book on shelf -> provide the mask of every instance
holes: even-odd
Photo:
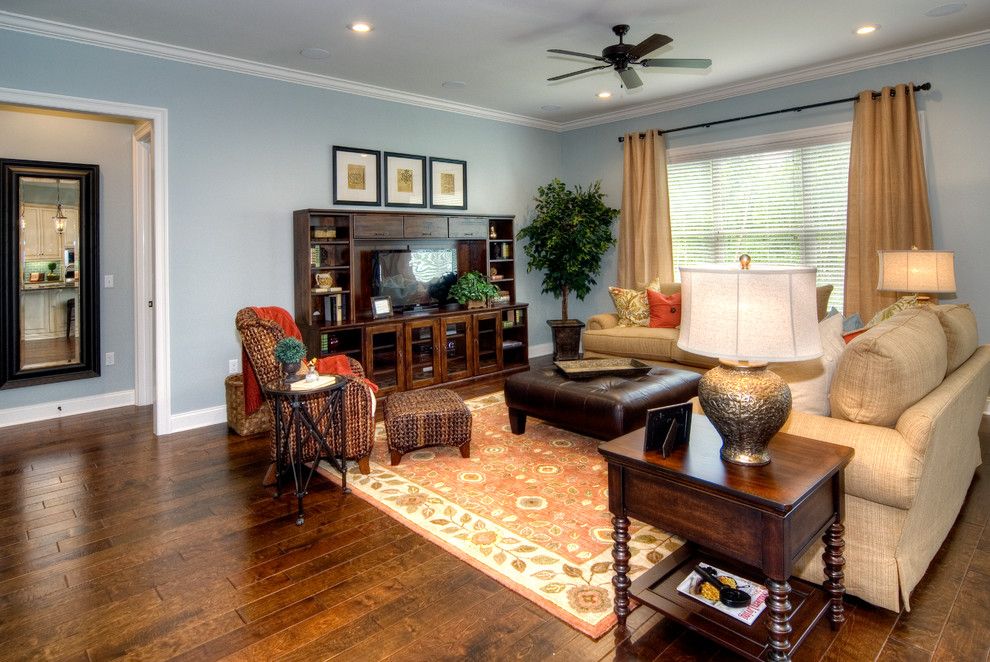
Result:
[[[321,254],[319,246],[313,246],[310,250],[310,259],[312,267],[321,267]]]
[[[334,286],[336,287],[322,287],[312,288],[311,291],[312,294],[320,294],[339,293],[343,291],[342,287]]]
[[[336,293],[328,294],[323,297],[324,319],[327,323],[336,323],[345,321],[346,317],[346,299],[342,293],[338,292]]]
[[[740,608],[729,608],[717,599],[712,599],[701,594],[701,585],[707,583],[697,572],[693,571],[677,586],[677,591],[707,605],[712,607],[748,625],[752,625],[766,607],[765,602],[769,591],[763,586],[749,581],[744,578],[707,564],[702,564],[718,578],[727,577],[735,583],[735,587],[748,593],[751,597],[751,601],[748,606]]]

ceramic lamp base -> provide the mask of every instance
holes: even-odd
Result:
[[[791,392],[782,378],[767,369],[767,364],[750,364],[720,361],[720,365],[707,372],[702,378],[698,387],[699,400],[707,416],[722,438],[721,457],[725,462],[751,466],[761,466],[771,462],[767,448],[770,440],[780,429],[786,421],[791,409]]]

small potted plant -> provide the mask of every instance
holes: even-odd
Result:
[[[449,299],[455,300],[461,304],[467,304],[469,309],[486,307],[488,300],[498,296],[499,290],[484,277],[480,272],[470,271],[461,276],[449,291]]]
[[[49,271],[47,275],[47,281],[55,281],[59,279],[56,273],[56,269],[58,268],[58,263],[54,262],[51,262],[46,265]]]
[[[298,381],[301,377],[298,373],[302,361],[305,357],[307,347],[299,340],[293,337],[285,337],[278,341],[274,350],[274,358],[280,363],[285,374],[285,379],[286,383]]]

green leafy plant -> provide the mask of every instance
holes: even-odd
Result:
[[[492,284],[480,273],[476,271],[470,271],[461,276],[449,289],[449,298],[457,301],[461,304],[465,304],[470,300],[486,301],[497,296],[500,290]]]
[[[290,364],[299,362],[304,359],[306,352],[306,347],[301,341],[293,337],[285,337],[278,341],[274,350],[274,356],[277,361],[284,364]]]
[[[538,188],[534,220],[517,234],[518,238],[528,240],[523,249],[529,260],[526,271],[543,270],[542,293],[550,293],[562,300],[562,320],[568,320],[568,298],[571,291],[582,301],[597,283],[596,278],[601,268],[602,255],[616,242],[612,232],[612,224],[619,211],[604,204],[605,195],[600,191],[600,181],[584,189],[578,185],[571,191],[558,179]]]
[[[49,270],[53,275],[59,264],[55,262],[51,262],[47,264],[48,271]]]

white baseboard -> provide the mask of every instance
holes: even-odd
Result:
[[[122,391],[24,406],[0,410],[0,427],[42,421],[60,417],[92,412],[124,406],[133,405],[135,401],[134,390]]]
[[[552,343],[541,343],[543,344],[531,345],[529,348],[529,357],[533,358],[541,356],[549,355],[553,353],[553,347]]]
[[[226,423],[227,419],[226,406],[222,405],[173,415],[169,417],[169,434],[216,424],[221,423]]]

